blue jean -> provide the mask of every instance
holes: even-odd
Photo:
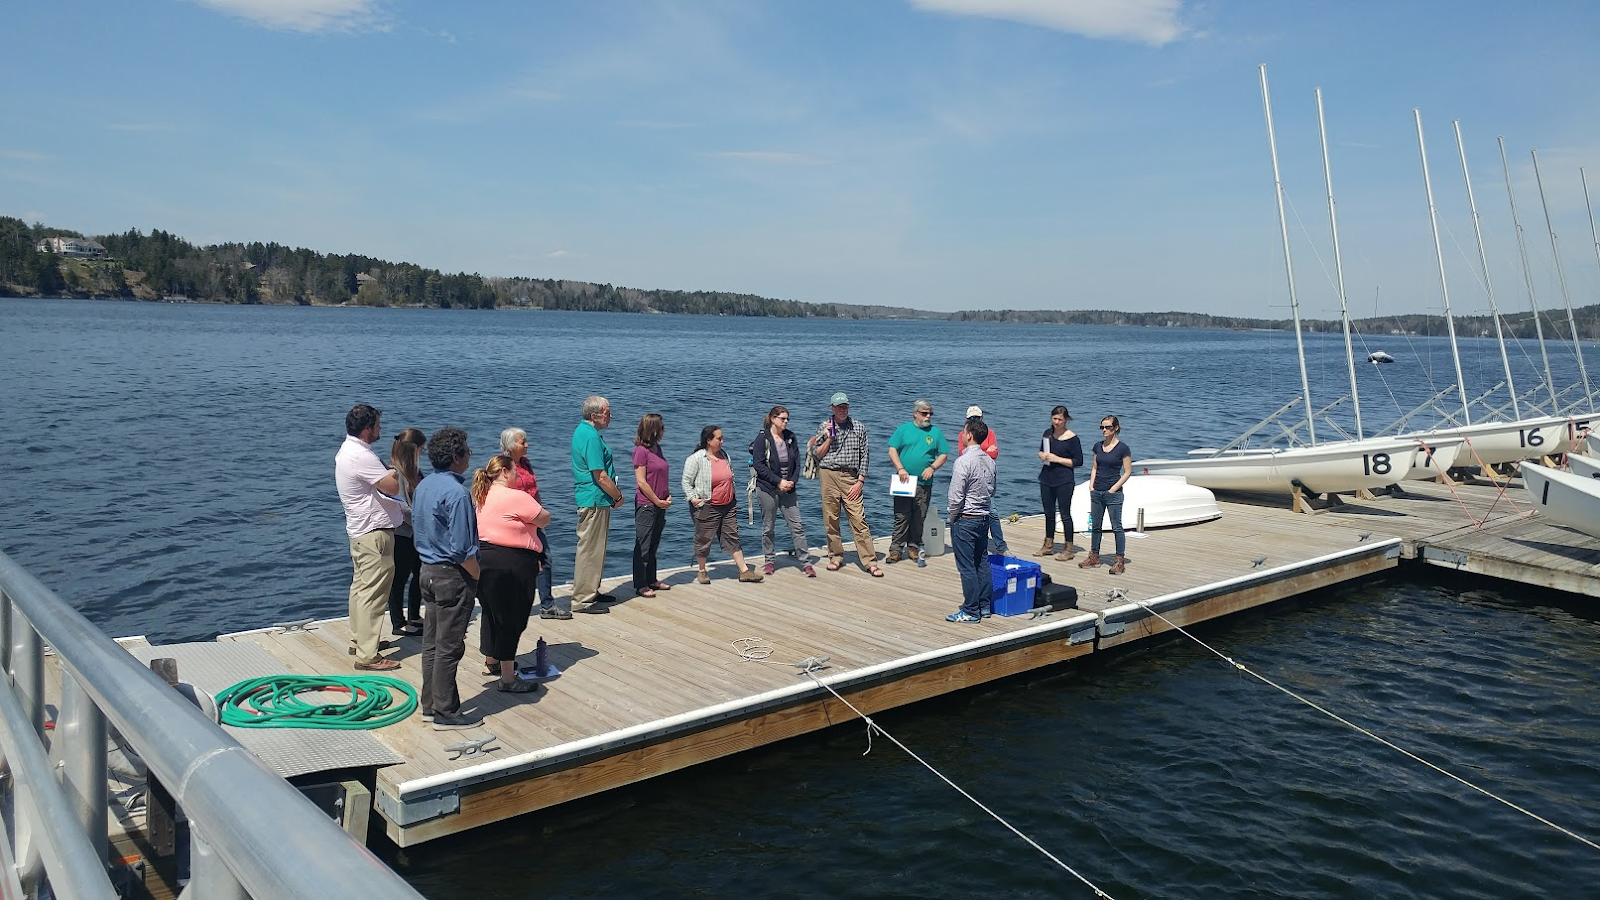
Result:
[[[949,531],[963,592],[961,611],[976,617],[992,604],[991,568],[988,557],[988,519],[981,517],[958,517],[951,523]]]
[[[1090,516],[1093,527],[1091,546],[1091,553],[1099,554],[1104,518],[1109,515],[1115,538],[1116,556],[1125,556],[1126,541],[1122,521],[1122,511],[1125,497],[1121,491],[1114,492],[1095,490],[1091,490]]]
[[[989,521],[989,526],[990,546],[994,548],[999,552],[1003,552],[1006,545],[1004,538],[1000,519],[997,514],[991,513]]]
[[[537,528],[536,532],[543,548],[545,559],[536,580],[537,591],[541,601],[540,605],[541,609],[547,610],[555,608],[552,586],[553,582],[553,562],[554,556],[551,550],[551,545],[544,528]]]

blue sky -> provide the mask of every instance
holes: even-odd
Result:
[[[1574,305],[1600,302],[1600,275],[1578,172],[1584,166],[1600,203],[1600,4],[1585,2],[1183,0],[803,0],[423,3],[418,0],[82,0],[73,4],[14,3],[7,12],[7,89],[0,97],[0,213],[92,233],[163,227],[198,242],[267,240],[492,275],[568,278],[647,288],[730,290],[814,302],[880,303],[928,308],[1103,308],[1287,316],[1287,295],[1256,67],[1268,65],[1302,310],[1309,316],[1337,315],[1313,88],[1323,88],[1348,294],[1355,313],[1437,310],[1443,305],[1411,109],[1421,107],[1452,303],[1459,312],[1487,310],[1451,121],[1461,120],[1496,292],[1504,309],[1527,309],[1495,136],[1504,135],[1541,307],[1562,303],[1529,151],[1537,150]]]

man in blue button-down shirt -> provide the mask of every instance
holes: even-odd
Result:
[[[423,719],[432,721],[434,730],[454,730],[482,725],[482,718],[462,716],[456,681],[457,667],[464,654],[466,632],[472,617],[479,575],[476,513],[463,478],[470,463],[470,450],[464,430],[448,427],[435,432],[425,447],[435,472],[420,481],[413,499],[414,542],[422,564],[419,579],[426,610],[421,658],[422,686],[420,697]]]

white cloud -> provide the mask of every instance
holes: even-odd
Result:
[[[564,249],[558,249],[545,254],[547,258],[556,259],[570,257],[572,254],[568,251]]]
[[[201,5],[237,16],[269,28],[310,33],[310,32],[352,30],[374,24],[378,17],[378,0],[194,0]]]
[[[784,151],[720,151],[707,154],[714,158],[792,165],[818,165],[825,162],[818,158],[803,154]]]
[[[1185,36],[1186,30],[1177,17],[1183,0],[909,0],[915,8],[954,15],[989,17],[1043,27],[1093,38],[1129,40],[1160,46]]]

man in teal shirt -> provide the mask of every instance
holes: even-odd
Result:
[[[573,434],[571,450],[578,520],[571,604],[573,613],[602,613],[608,610],[602,604],[616,601],[614,596],[599,593],[607,547],[612,509],[622,501],[623,495],[616,483],[612,453],[600,433],[612,421],[609,403],[604,397],[590,396],[584,401],[581,420]],[[572,614],[558,609],[540,614],[549,618],[568,618]]]
[[[904,557],[925,565],[918,552],[930,503],[933,473],[947,462],[949,447],[942,431],[932,424],[933,407],[927,399],[917,399],[913,407],[913,420],[899,426],[888,440],[888,455],[898,481],[908,486],[914,478],[916,485],[911,495],[903,496],[898,493],[894,496],[894,526],[886,562],[895,563]]]

